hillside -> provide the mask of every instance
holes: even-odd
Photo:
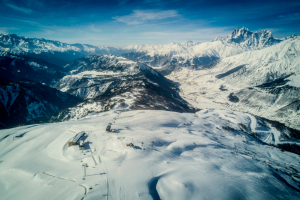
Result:
[[[122,109],[136,109],[167,110],[181,112],[194,112],[194,109],[184,100],[180,97],[177,85],[163,76],[153,69],[144,64],[132,61],[122,57],[102,55],[103,56],[89,56],[75,61],[65,66],[66,70],[71,72],[53,86],[62,91],[86,100],[75,107],[63,111],[57,116],[59,120],[76,119],[86,116],[90,113],[107,111],[115,107]]]

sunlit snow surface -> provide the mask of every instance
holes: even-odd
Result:
[[[298,155],[287,152],[283,152],[274,147],[265,145],[241,131],[237,123],[242,123],[250,127],[251,131],[257,131],[257,124],[252,120],[250,115],[228,110],[214,109],[208,109],[192,114],[163,111],[132,111],[126,112],[112,111],[88,116],[80,120],[57,123],[26,126],[0,131],[0,191],[1,199],[83,199],[126,199],[130,200],[139,199],[198,199],[299,199],[299,163],[300,159]],[[79,150],[77,146],[68,147],[67,142],[80,131],[87,131],[88,137],[84,140],[92,143],[83,151]],[[112,129],[117,131],[113,133],[104,132],[109,122],[113,122]],[[86,180],[83,180],[83,170],[82,163],[88,163]],[[127,147],[128,143],[133,143],[135,148]]]

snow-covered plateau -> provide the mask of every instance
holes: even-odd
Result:
[[[194,113],[178,113],[167,111],[137,111],[121,112],[121,110],[114,110],[98,114],[92,114],[82,119],[65,122],[25,126],[0,131],[0,143],[2,147],[0,151],[0,187],[1,199],[131,199],[181,199],[299,199],[299,169],[300,157],[296,154],[283,151],[273,146],[265,145],[263,141],[272,136],[277,142],[284,142],[272,127],[259,121],[252,115],[220,109],[207,109]],[[84,131],[88,134],[84,138],[86,142],[84,150],[80,150],[78,146],[68,146],[68,142],[80,131]],[[261,133],[265,139],[260,140],[249,135],[240,127],[247,127],[248,131]],[[111,122],[114,133],[105,132],[105,127]],[[86,169],[86,176],[84,180],[84,162],[88,165]],[[131,143],[134,145],[125,146]]]

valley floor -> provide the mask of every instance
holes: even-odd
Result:
[[[181,199],[298,199],[300,195],[299,156],[265,144],[244,132],[239,124],[244,124],[253,132],[264,132],[265,140],[269,141],[280,142],[274,131],[271,127],[262,127],[252,115],[224,109],[204,109],[194,114],[188,113],[178,113],[166,111],[133,111],[123,112],[116,110],[103,113],[90,115],[83,119],[74,121],[26,126],[0,131],[0,189],[1,199],[115,199],[129,200],[140,199]],[[68,147],[68,141],[80,131],[84,131],[88,134],[84,141],[89,141],[84,150],[80,150],[78,146]],[[113,123],[112,128],[116,133],[105,132],[105,128],[109,123]],[[87,163],[85,180],[83,180],[84,172],[83,163]],[[134,147],[125,146],[131,143]]]

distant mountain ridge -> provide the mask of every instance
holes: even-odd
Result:
[[[187,67],[193,69],[199,69],[206,68],[205,65],[213,61],[240,54],[244,52],[262,49],[279,43],[286,39],[279,39],[273,36],[271,32],[266,30],[263,30],[259,32],[252,32],[244,27],[240,29],[236,28],[230,35],[228,35],[226,39],[222,37],[218,37],[211,42],[206,42],[202,43],[189,41],[184,43],[173,43],[162,45],[133,45],[126,48],[131,50],[132,53],[121,54],[125,57],[137,61],[145,63],[153,67],[166,76],[175,70],[178,70],[183,67]]]
[[[34,38],[30,38],[18,36],[14,34],[0,34],[0,51],[9,53],[17,55],[25,55],[36,58],[42,59],[46,61],[56,65],[63,66],[72,61],[76,59],[90,55],[99,54],[121,54],[127,51],[119,48],[104,46],[96,46],[85,44],[68,44],[57,41],[44,39]]]

